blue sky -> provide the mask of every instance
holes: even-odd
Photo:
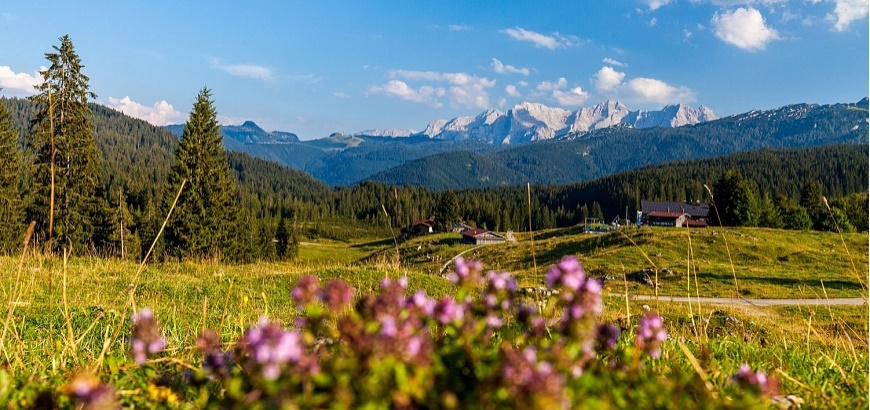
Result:
[[[573,110],[615,98],[633,109],[659,109],[666,104],[683,103],[709,106],[720,116],[802,102],[817,103],[854,102],[868,95],[868,4],[866,0],[706,0],[409,2],[405,1],[336,2],[332,1],[215,1],[207,2],[163,1],[22,1],[0,1],[0,93],[9,96],[30,96],[47,53],[63,34],[70,34],[99,102],[159,125],[184,122],[198,91],[205,85],[212,89],[221,122],[230,124],[252,119],[268,130],[291,131],[306,139],[378,128],[422,129],[432,120],[480,113],[489,108],[507,110],[521,101],[532,101]]]

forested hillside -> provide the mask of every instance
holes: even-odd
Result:
[[[574,225],[585,216],[600,216],[608,220],[626,212],[633,213],[642,199],[678,200],[707,199],[703,185],[712,186],[728,169],[735,169],[756,186],[759,201],[783,195],[798,203],[806,184],[817,181],[821,192],[853,219],[851,226],[866,231],[866,194],[868,174],[867,146],[845,144],[802,149],[768,149],[700,160],[677,162],[615,174],[608,177],[571,185],[532,185],[532,217],[534,229]],[[296,227],[296,235],[348,240],[361,231],[373,236],[388,236],[389,232],[382,205],[390,216],[389,225],[397,228],[406,226],[415,220],[438,214],[438,202],[443,194],[421,187],[407,186],[395,187],[381,183],[369,182],[346,188],[333,188],[297,170],[230,150],[227,163],[237,183],[236,193],[239,247],[235,251],[234,260],[277,259],[274,242],[281,219]],[[173,134],[105,107],[91,104],[97,145],[102,154],[102,164],[98,177],[98,191],[113,216],[104,228],[108,232],[120,232],[122,219],[128,257],[138,257],[147,239],[153,236],[163,219],[158,202],[171,189],[166,182],[178,142]],[[496,188],[481,188],[456,192],[461,220],[498,230],[526,230],[528,226],[528,206],[525,185]],[[30,100],[4,99],[3,103],[9,108],[14,125],[22,134],[29,131],[29,118],[35,110]],[[470,170],[480,175],[494,174],[509,179],[511,170],[485,161],[474,163],[480,154],[453,154],[457,161],[469,161]],[[100,251],[111,255],[119,254],[116,234]],[[28,179],[25,171],[21,190],[24,202],[31,200]],[[444,178],[456,178],[448,173]]]
[[[637,129],[625,127],[607,128],[587,133],[570,135],[561,140],[526,144],[486,155],[486,159],[478,157],[477,162],[490,164],[491,174],[469,173],[466,164],[455,160],[456,154],[445,153],[421,159],[374,175],[370,179],[396,185],[412,184],[438,189],[461,189],[488,186],[526,184],[564,184],[590,180],[626,170],[673,161],[695,159],[768,148],[808,147],[847,143],[866,143],[868,138],[868,103],[866,98],[855,104],[815,105],[803,104],[784,107],[776,110],[751,112],[694,125],[672,128]],[[503,167],[510,169],[513,173],[501,174]]]

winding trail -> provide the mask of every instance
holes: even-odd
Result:
[[[443,265],[439,271],[438,275],[441,276],[450,264],[454,262],[456,259],[464,254],[469,252],[480,248],[488,245],[477,245],[477,246],[470,248],[459,253],[449,260]]]
[[[660,295],[657,300],[668,302],[689,302],[713,304],[741,305],[761,307],[766,306],[861,306],[866,305],[866,300],[860,297],[850,298],[808,299],[763,299],[731,298],[701,297],[700,299],[695,297],[665,296]],[[657,297],[649,295],[628,295],[629,300],[648,301],[655,301]],[[612,293],[607,296],[625,298],[625,294],[618,294]]]

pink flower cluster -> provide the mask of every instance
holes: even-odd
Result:
[[[663,325],[663,320],[661,316],[653,312],[649,312],[641,319],[637,329],[636,344],[638,348],[648,353],[651,358],[659,358],[661,354],[661,345],[667,339],[668,334]]]
[[[136,363],[142,365],[146,363],[149,356],[152,356],[162,351],[165,346],[165,340],[162,336],[152,310],[147,307],[132,315],[131,353]]]

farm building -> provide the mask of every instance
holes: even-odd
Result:
[[[504,243],[506,238],[493,232],[479,228],[471,228],[473,229],[468,229],[462,232],[462,241],[467,244],[480,245]]]
[[[434,232],[433,226],[435,222],[435,217],[429,217],[431,218],[416,221],[412,224],[410,230],[411,234],[419,235],[422,234],[430,234]]]
[[[710,210],[710,205],[697,201],[694,203],[686,202],[651,201],[641,200],[641,210],[642,216],[648,225],[661,226],[675,226],[706,227],[708,214]]]

